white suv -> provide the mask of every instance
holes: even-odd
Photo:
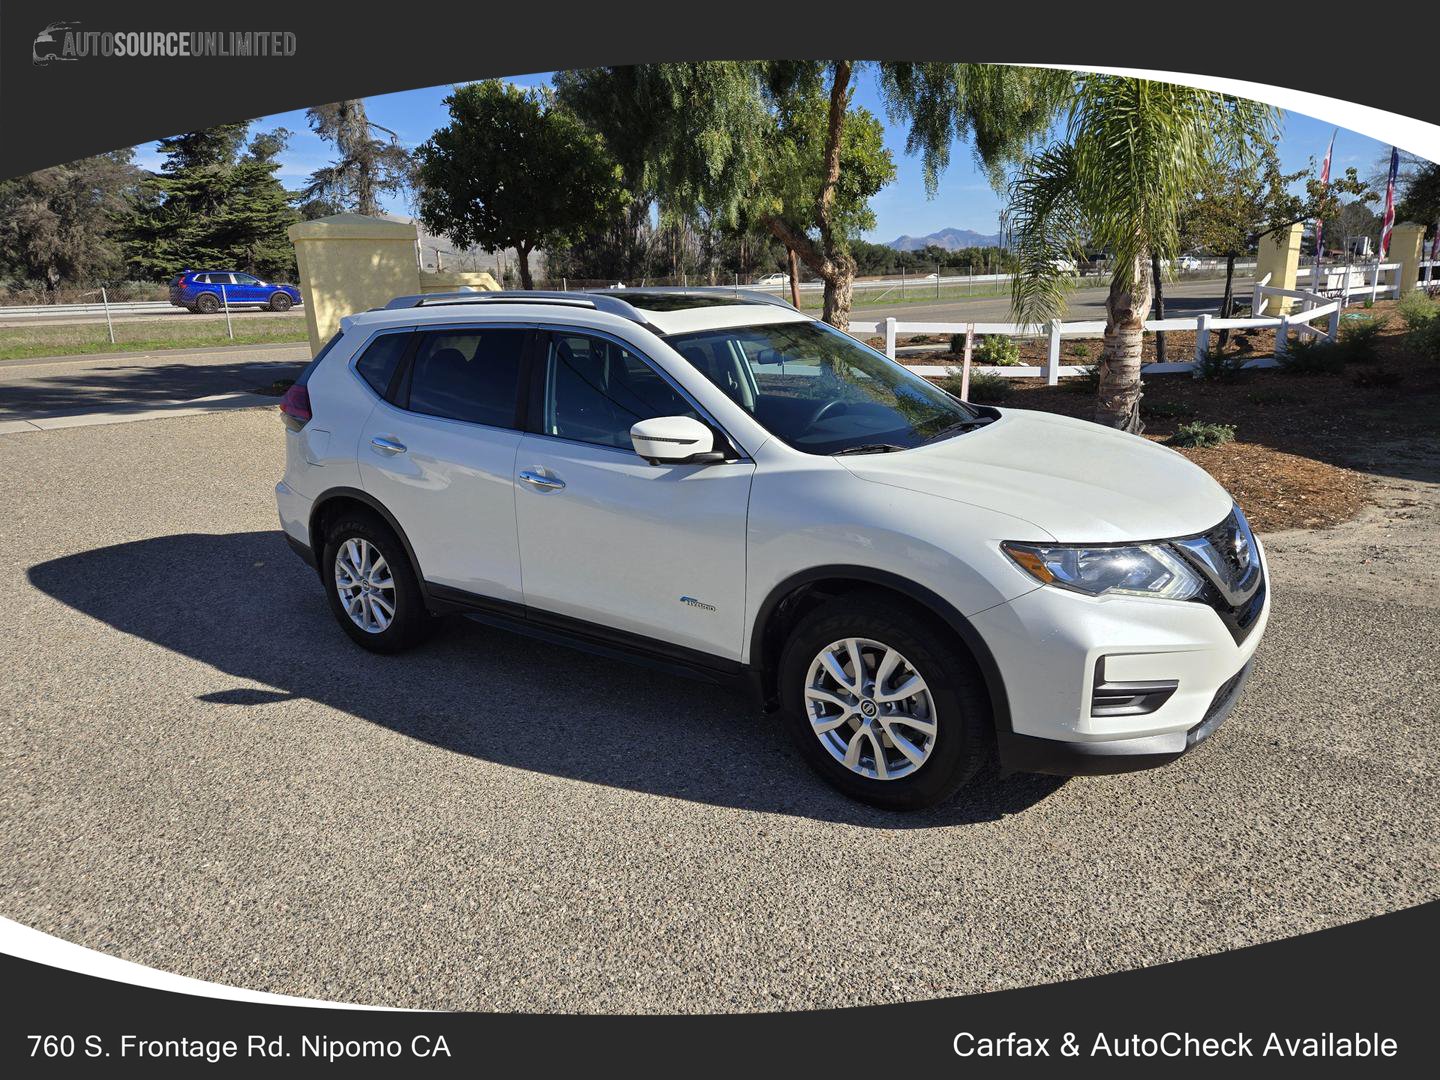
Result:
[[[1003,769],[1071,774],[1129,771],[1170,761],[1215,730],[1238,696],[1268,616],[1266,558],[1239,508],[1210,476],[1170,449],[1078,419],[966,404],[859,342],[765,294],[637,290],[618,292],[423,295],[349,318],[284,398],[288,463],[276,500],[291,545],[318,570],[338,623],[360,646],[389,653],[417,642],[439,615],[456,612],[551,640],[716,681],[745,680],[766,710],[778,710],[814,768],[849,795],[893,809],[933,805],[956,792],[995,746]]]

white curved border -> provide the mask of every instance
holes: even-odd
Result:
[[[1180,84],[1260,101],[1329,122],[1419,155],[1433,161],[1440,161],[1440,125],[1341,99],[1270,84],[1192,73],[1083,65],[1035,64],[1030,66],[1067,69],[1125,76]]]
[[[237,988],[157,970],[70,943],[5,918],[0,918],[0,952],[53,967],[123,983],[198,996],[274,1005],[395,1011],[413,1010],[384,1010],[380,1007],[318,1000]]]

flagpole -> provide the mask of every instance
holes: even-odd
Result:
[[[1314,265],[1311,286],[1314,293],[1321,294],[1321,278],[1323,218],[1317,217],[1315,224],[1315,242]],[[1338,133],[1338,126],[1333,132],[1322,167],[1322,200],[1328,193],[1329,176],[1335,138]]]

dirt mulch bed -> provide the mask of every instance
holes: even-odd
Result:
[[[934,351],[900,352],[899,357],[905,364],[934,364],[957,365],[963,362],[963,350],[951,351],[949,340],[941,340],[933,334],[896,338],[899,346],[930,344],[942,346]],[[1231,332],[1223,350],[1226,355],[1249,356],[1270,356],[1274,350],[1275,330],[1261,328],[1253,330]],[[1103,342],[1098,338],[1062,338],[1060,360],[1061,365],[1087,365],[1097,362]],[[1191,362],[1194,356],[1196,333],[1192,331],[1167,331],[1165,335],[1166,362]],[[1020,347],[1020,365],[1043,365],[1048,361],[1048,338],[1015,338]],[[1146,332],[1142,349],[1142,363],[1156,362],[1156,334]],[[1211,350],[1220,349],[1219,332],[1211,332]],[[876,338],[867,342],[883,351],[884,339]]]
[[[1340,375],[1299,376],[1272,369],[1254,370],[1231,384],[1196,380],[1182,373],[1155,375],[1145,383],[1141,409],[1147,437],[1165,444],[1179,426],[1196,420],[1235,426],[1235,441],[1212,449],[1177,449],[1215,476],[1241,503],[1257,529],[1316,528],[1348,520],[1370,501],[1371,473],[1387,470],[1387,446],[1411,441],[1440,445],[1440,363],[1413,355],[1405,348],[1400,321],[1391,317],[1374,363],[1349,365]],[[1093,419],[1094,395],[1064,384],[1050,388],[1040,379],[1014,379],[1005,405]],[[1398,380],[1389,386],[1359,386],[1355,379],[1378,371]],[[1362,314],[1386,316],[1394,304],[1385,302]]]

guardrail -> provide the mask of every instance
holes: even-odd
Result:
[[[885,354],[895,360],[898,336],[923,334],[966,335],[964,370],[1008,377],[1044,377],[1049,385],[1056,385],[1060,378],[1086,374],[1086,366],[1060,364],[1060,344],[1063,338],[1096,338],[1104,336],[1105,323],[1101,320],[1063,322],[1057,319],[1041,324],[990,322],[910,322],[891,319],[850,322],[851,335],[883,334]],[[1286,290],[1268,286],[1269,275],[1254,287],[1255,305],[1262,311],[1272,297],[1298,298],[1304,306],[1297,312],[1268,316],[1221,319],[1207,313],[1196,317],[1145,320],[1146,331],[1195,331],[1194,360],[1183,362],[1149,363],[1143,366],[1146,374],[1193,372],[1210,349],[1210,333],[1223,329],[1272,328],[1276,330],[1276,355],[1285,355],[1290,333],[1333,340],[1337,335],[1341,301],[1302,290]],[[969,360],[975,338],[982,335],[995,335],[1048,338],[1047,360],[1044,365],[972,365]],[[913,365],[909,369],[924,376],[938,377],[950,374],[958,365]],[[1279,363],[1275,356],[1249,359],[1247,367],[1271,367]],[[1328,319],[1323,330],[1310,324],[1322,316]]]
[[[20,305],[0,307],[0,319],[17,318],[48,318],[70,316],[78,317],[104,315],[146,314],[172,311],[172,305],[167,301],[128,301],[124,302],[110,302],[55,304],[43,305]]]

